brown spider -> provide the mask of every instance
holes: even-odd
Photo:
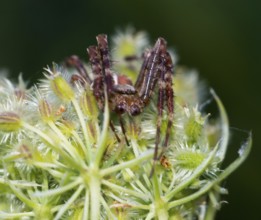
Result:
[[[154,163],[158,158],[158,147],[160,139],[161,127],[164,102],[166,102],[168,113],[168,120],[166,134],[163,146],[167,148],[169,139],[171,127],[173,122],[174,106],[174,95],[172,83],[173,65],[170,55],[166,47],[166,41],[162,38],[158,38],[153,48],[144,55],[144,60],[138,77],[134,86],[133,86],[126,76],[118,76],[117,83],[113,76],[111,69],[111,62],[109,57],[109,53],[107,37],[106,35],[101,34],[96,37],[97,41],[97,46],[90,46],[87,50],[93,74],[94,74],[94,80],[92,81],[89,76],[82,63],[77,56],[71,56],[67,61],[67,65],[75,67],[80,74],[72,76],[72,81],[78,81],[82,83],[89,83],[92,87],[94,95],[100,108],[103,109],[105,101],[105,96],[104,91],[106,91],[108,99],[110,110],[116,113],[119,117],[119,121],[127,144],[129,145],[121,116],[122,114],[127,113],[131,116],[139,115],[149,103],[155,89],[156,85],[158,85],[158,95],[157,106],[158,112],[154,158]],[[110,127],[114,132],[118,141],[121,141],[116,133],[112,122],[110,122]]]

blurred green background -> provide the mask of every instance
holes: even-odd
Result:
[[[229,202],[222,205],[222,209],[218,214],[217,219],[261,219],[260,209],[261,185],[261,131],[260,127],[261,101],[261,73],[260,69],[261,61],[261,31],[260,27],[261,15],[261,4],[257,1],[232,0],[228,1],[222,0],[216,1],[198,0],[191,1],[187,0],[149,0],[137,1],[133,0],[119,1],[79,1],[53,1],[41,0],[7,1],[1,0],[0,5],[0,68],[8,68],[11,77],[16,78],[21,71],[27,80],[33,81],[41,76],[42,68],[54,61],[59,62],[71,54],[77,54],[85,59],[85,50],[88,45],[95,43],[95,36],[99,33],[114,34],[116,28],[123,28],[127,25],[133,25],[138,30],[147,30],[153,42],[159,35],[167,39],[169,45],[174,46],[180,57],[179,63],[198,70],[201,78],[214,88],[225,104],[230,120],[233,138],[239,141],[232,141],[229,150],[229,159],[235,158],[238,147],[247,136],[246,131],[252,130],[254,137],[254,146],[251,154],[245,164],[224,183],[225,187],[229,188],[229,195],[222,198]]]

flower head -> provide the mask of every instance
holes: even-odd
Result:
[[[221,101],[212,90],[212,95],[220,112],[220,119],[209,121],[209,114],[202,112],[199,107],[202,102],[202,86],[195,72],[177,66],[173,88],[175,92],[174,121],[168,134],[169,111],[162,111],[161,125],[157,127],[158,120],[157,105],[157,98],[152,98],[150,103],[139,116],[118,115],[110,109],[112,99],[107,100],[106,94],[101,98],[93,95],[93,85],[71,83],[72,73],[67,68],[54,64],[52,68],[44,68],[46,78],[29,90],[25,88],[22,79],[19,79],[18,88],[6,79],[0,79],[0,183],[1,187],[0,202],[1,217],[5,219],[15,218],[34,219],[155,219],[192,219],[206,216],[214,218],[215,210],[209,207],[219,204],[219,194],[226,192],[219,184],[242,163],[248,155],[251,145],[251,136],[238,157],[228,168],[220,169],[221,163],[224,159],[227,148],[229,134],[227,117]],[[147,52],[148,40],[144,32],[135,33],[131,28],[124,32],[120,32],[113,39],[114,52],[112,52],[113,70],[119,73],[128,84],[137,77],[143,58],[143,51]],[[169,145],[164,147],[164,140],[159,140],[159,159],[153,157],[158,128],[162,137],[169,135]],[[100,98],[105,102],[100,105],[96,105]]]

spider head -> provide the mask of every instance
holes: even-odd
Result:
[[[119,102],[115,107],[114,111],[118,114],[122,114],[126,112],[127,105],[126,104],[123,100],[122,102]]]
[[[140,106],[136,104],[132,104],[129,108],[129,109],[128,113],[132,116],[135,116],[141,113],[141,107]]]
[[[114,111],[118,114],[124,114],[125,112],[127,113],[131,116],[135,116],[140,114],[143,106],[141,101],[134,95],[125,95],[119,94],[115,100],[116,100],[116,104],[114,107]]]

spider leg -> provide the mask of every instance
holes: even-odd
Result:
[[[111,70],[110,69],[110,64],[109,51],[108,46],[107,35],[101,34],[96,37],[98,45],[98,48],[101,56],[102,70],[103,75],[106,86],[106,89],[107,91],[109,97],[113,91],[114,81]]]
[[[166,86],[165,90],[166,96],[166,102],[168,110],[168,121],[165,139],[163,147],[164,145],[165,149],[168,145],[169,137],[170,137],[171,127],[173,123],[174,115],[174,98],[173,81],[172,77],[173,73],[173,63],[170,55],[167,51],[166,53],[166,67],[165,80]]]
[[[156,127],[156,136],[154,153],[153,160],[153,164],[152,169],[150,173],[150,177],[152,177],[155,168],[156,162],[159,158],[158,155],[158,151],[160,139],[161,130],[162,120],[163,111],[164,105],[165,87],[164,77],[165,75],[165,67],[162,65],[161,64],[159,68],[160,72],[160,77],[158,80],[158,86],[159,84],[158,92],[158,96],[157,105],[158,115]]]
[[[99,108],[102,109],[104,108],[104,83],[102,71],[102,65],[100,59],[101,59],[100,54],[97,47],[95,46],[91,46],[87,48],[87,51],[89,56],[89,60],[91,64],[92,72],[93,72],[95,76],[94,80],[92,84],[93,93],[98,103]]]
[[[154,47],[145,59],[139,76],[135,86],[138,86],[138,91],[140,96],[144,103],[144,106],[148,104],[151,97],[155,88],[156,83],[158,83],[158,96],[157,105],[158,115],[156,127],[156,135],[154,155],[153,160],[154,158],[153,166],[150,174],[150,178],[153,175],[156,162],[163,154],[168,144],[171,128],[173,122],[174,108],[174,94],[172,86],[172,70],[173,66],[171,58],[166,48],[166,42],[163,38],[159,38],[156,43]],[[167,105],[168,113],[168,120],[166,133],[165,140],[163,146],[164,148],[159,157],[158,156],[158,151],[160,140],[163,110],[165,100]]]
[[[79,74],[78,78],[77,79],[76,75],[72,77],[72,80],[75,81],[80,81],[83,85],[85,81],[86,82],[90,84],[91,84],[92,81],[89,76],[86,69],[85,68],[82,61],[80,60],[78,56],[74,55],[66,59],[66,64],[67,66],[76,68]]]
[[[165,87],[164,78],[165,72],[164,67],[163,69],[161,65],[160,69],[161,69],[160,73],[160,77],[158,80],[159,87],[158,94],[158,98],[157,105],[158,115],[156,127],[156,136],[154,152],[153,160],[153,164],[152,168],[150,172],[150,177],[152,177],[155,169],[156,161],[162,156],[158,157],[159,146],[161,129],[162,119],[164,104]]]
[[[137,91],[138,90],[139,91],[143,82],[144,76],[147,70],[146,68],[147,68],[149,60],[151,54],[149,51],[146,55],[145,53],[145,57],[141,67],[141,69],[138,75],[138,77],[135,83],[135,87]]]
[[[142,68],[145,69],[140,73],[143,74],[143,80],[140,86],[140,87],[137,88],[140,97],[143,101],[146,106],[149,103],[150,99],[155,88],[156,83],[159,77],[160,72],[158,68],[160,59],[160,54],[164,51],[165,53],[166,49],[166,42],[163,38],[159,38],[156,43],[154,47],[151,51],[152,52],[148,53],[147,57],[144,61],[144,65],[146,65]],[[140,85],[139,81],[136,85]]]
[[[161,55],[165,53],[166,49],[166,42],[163,38],[159,38],[156,42],[154,47],[145,57],[140,73],[136,82],[135,86],[145,106],[149,103],[150,99],[155,88],[157,81],[159,86],[158,92],[158,96],[157,105],[158,115],[156,129],[156,136],[153,163],[152,169],[150,173],[150,178],[153,175],[156,163],[158,159],[158,150],[159,146],[161,129],[163,109],[164,105],[164,97],[165,89],[164,78],[166,69],[162,62]]]
[[[109,125],[114,134],[116,138],[118,143],[120,143],[121,140],[120,139],[117,133],[116,132],[115,128],[111,119],[109,122]]]
[[[115,84],[110,67],[110,63],[109,52],[108,46],[107,35],[106,35],[101,34],[96,37],[98,45],[98,49],[99,49],[101,55],[102,69],[103,74],[107,92],[109,99],[110,102],[110,98],[113,94],[113,91]],[[127,145],[129,146],[129,144],[128,140],[126,136],[126,132],[124,126],[121,116],[119,114],[119,120],[121,128],[122,131]]]
[[[97,47],[95,46],[91,46],[87,48],[87,53],[88,51],[89,58],[91,65],[92,71],[95,75],[95,78],[92,85],[93,89],[93,93],[98,103],[99,107],[99,108],[103,110],[104,106],[104,83],[102,71],[102,65],[100,60],[100,54]],[[111,120],[110,119],[109,125],[115,136],[117,140],[117,142],[120,142],[120,139],[116,132],[115,128]]]
[[[163,149],[159,156],[158,158],[156,154],[156,160],[161,159],[165,151],[168,146],[169,139],[173,122],[174,116],[174,97],[173,82],[172,78],[173,72],[173,63],[170,55],[167,51],[163,56],[165,68],[164,77],[163,81],[164,85],[165,92],[166,106],[168,110],[168,117],[167,126],[164,143],[163,144]]]
[[[123,123],[123,119],[122,119],[121,115],[118,115],[121,128],[124,135],[125,141],[127,145],[128,146],[129,146],[129,142],[126,135],[126,131]]]
[[[161,65],[160,77],[158,81],[159,86],[158,93],[158,98],[157,105],[158,115],[156,127],[156,138],[155,143],[154,158],[153,156],[154,161],[158,160],[158,147],[160,140],[161,127],[162,121],[163,110],[164,106],[165,85],[164,81],[165,69],[164,67],[163,69]]]

